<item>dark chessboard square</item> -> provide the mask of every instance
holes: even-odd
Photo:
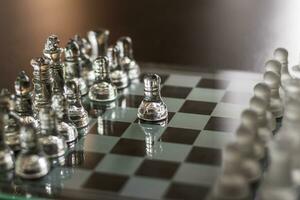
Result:
[[[161,137],[161,140],[164,142],[176,143],[187,144],[193,144],[200,132],[201,131],[197,130],[178,128],[168,127],[164,132]]]
[[[204,147],[193,147],[191,151],[186,159],[186,162],[196,163],[200,164],[213,165],[219,166],[221,163],[221,155],[222,157],[221,150],[219,149],[210,148]]]
[[[205,199],[210,189],[209,188],[204,186],[194,185],[179,183],[172,183],[169,188],[166,194],[165,193],[165,198],[170,199],[177,199],[196,200],[200,200]]]
[[[128,179],[128,178],[129,177],[120,175],[112,174],[108,174],[104,173],[94,172],[85,183],[84,182],[83,188],[93,189],[100,190],[115,192],[116,192],[120,191]]]
[[[229,132],[233,132],[237,127],[239,123],[239,120],[230,118],[218,117],[211,117],[204,128],[204,130],[219,131]]]
[[[230,82],[231,81],[226,80],[210,79],[202,78],[204,79],[202,79],[198,82],[197,87],[203,88],[218,89],[226,89],[228,86]]]
[[[249,93],[238,92],[230,91],[226,91],[222,99],[221,98],[221,102],[237,104],[246,105],[248,103],[251,96],[251,94],[249,97]]]
[[[101,153],[88,152],[84,151],[72,151],[74,152],[70,152],[66,157],[66,166],[71,167],[86,169],[94,169],[97,165],[103,158],[105,155]]]
[[[175,162],[166,161],[152,160],[147,159],[143,161],[143,162],[140,166],[136,172],[136,175],[150,177],[166,179],[170,179],[173,177],[177,170],[180,164]]]
[[[121,138],[113,148],[111,151],[111,153],[118,154],[134,156],[145,156],[145,142],[140,140],[131,139]]]
[[[118,106],[122,107],[123,106],[135,108],[138,108],[144,97],[140,95],[133,95],[127,94],[125,95],[121,95],[118,99]]]
[[[103,120],[98,120],[97,124],[94,125],[91,129],[89,133],[93,134],[97,134],[111,136],[115,136],[120,137],[130,125],[132,123],[124,122],[115,121]]]
[[[185,99],[189,94],[192,89],[192,88],[187,87],[171,86],[166,86],[166,85],[161,88],[161,94],[163,97],[180,98]]]
[[[169,75],[165,74],[157,74],[160,76],[161,80],[161,84],[164,84],[167,79],[168,79]],[[148,73],[142,73],[140,76],[140,82],[143,83],[144,76]]]
[[[187,102],[186,100],[180,109],[179,112],[190,113],[195,114],[210,115],[213,111],[217,104],[215,103],[209,102],[197,101],[187,100]]]
[[[155,124],[160,125],[164,122],[164,120],[156,122],[146,121],[138,119],[140,118],[135,118],[137,119],[133,122],[138,123],[140,121],[143,123]],[[172,119],[175,114],[174,112],[168,112],[168,116],[167,119],[168,117],[167,123],[169,123]]]

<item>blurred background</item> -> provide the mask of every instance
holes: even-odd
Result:
[[[290,53],[290,61],[291,65],[297,64],[300,41],[300,0],[294,0],[285,1],[279,0],[191,0],[187,1],[177,0],[168,1],[156,0],[147,1],[135,0],[8,0],[1,0],[0,5],[0,21],[1,33],[0,42],[2,46],[0,50],[0,60],[1,72],[0,83],[1,87],[8,87],[12,88],[12,84],[19,71],[23,69],[31,75],[32,71],[29,61],[33,57],[40,56],[46,37],[51,34],[57,34],[61,40],[61,44],[65,45],[68,39],[78,32],[83,37],[88,30],[103,27],[111,30],[111,44],[120,36],[127,35],[133,37],[134,57],[141,63],[149,62],[154,63],[165,63],[183,70],[202,71],[212,71],[224,69],[255,71],[259,72],[263,70],[264,62],[271,57],[274,49],[278,47],[286,47]]]

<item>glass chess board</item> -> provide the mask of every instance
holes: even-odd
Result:
[[[106,105],[99,106],[91,105],[86,97],[82,100],[90,114],[90,123],[85,136],[81,137],[74,147],[70,150],[61,163],[54,166],[48,175],[41,179],[32,181],[22,180],[11,173],[1,177],[0,188],[0,198],[11,199],[21,199],[25,197],[44,198],[81,199],[204,199],[220,172],[222,152],[223,146],[233,139],[235,130],[238,125],[241,111],[247,107],[249,100],[253,94],[253,86],[261,80],[261,76],[257,74],[223,72],[214,74],[193,74],[178,72],[171,73],[162,71],[160,75],[162,80],[161,94],[169,110],[168,120],[158,123],[143,123],[137,119],[137,109],[143,97],[143,84],[140,80],[121,92],[116,102]]]

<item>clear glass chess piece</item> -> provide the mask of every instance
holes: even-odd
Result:
[[[88,39],[91,45],[91,49],[92,49],[90,58],[92,62],[98,57],[101,56],[105,56],[108,46],[108,41],[110,33],[109,30],[98,28],[100,29],[88,31],[87,35]]]
[[[8,119],[8,115],[4,114],[1,110],[0,115],[0,173],[5,173],[10,170],[12,170],[15,166],[15,160],[13,151],[10,148],[5,142],[5,128],[5,123],[7,123]],[[1,104],[4,99],[2,97],[1,99]]]

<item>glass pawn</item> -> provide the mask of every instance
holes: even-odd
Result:
[[[99,29],[95,30],[92,30],[87,33],[87,36],[92,48],[92,50],[90,58],[92,62],[98,57],[101,56],[105,56],[108,46],[108,41],[110,33],[109,30],[103,29]]]

